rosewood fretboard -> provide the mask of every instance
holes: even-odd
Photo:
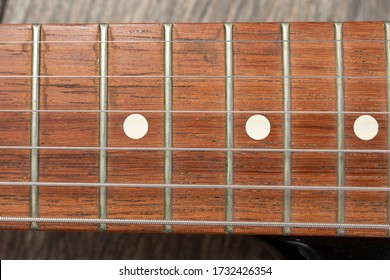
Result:
[[[0,227],[16,229],[206,233],[389,236],[389,135],[388,125],[390,82],[390,25],[382,22],[369,23],[254,23],[62,25],[1,25],[0,31]],[[134,132],[134,123],[129,123],[128,131],[140,134],[140,139],[131,139],[124,131],[124,120],[132,114],[141,114],[148,123],[148,130]],[[261,122],[250,125],[248,120],[255,115]],[[358,121],[362,115],[372,123]]]

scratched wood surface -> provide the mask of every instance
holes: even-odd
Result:
[[[106,2],[96,5],[91,2],[81,4],[82,1],[69,1],[65,3],[58,1],[21,1],[13,1],[5,4],[3,22],[10,22],[14,23],[25,22],[64,22],[68,21],[77,22],[81,20],[85,22],[122,22],[127,20],[150,21],[197,21],[208,21],[243,20],[241,21],[278,20],[347,20],[356,19],[361,20],[374,19],[378,20],[383,19],[387,16],[384,11],[383,5],[388,5],[387,1],[374,1],[366,3],[370,1],[343,1],[341,4],[340,1],[302,1],[298,4],[290,2],[288,6],[282,6],[282,3],[277,1],[270,2],[262,1],[248,1],[244,4],[239,1],[233,1],[230,3],[219,1],[199,1],[196,6],[194,2],[189,1],[167,1],[162,4],[155,1],[133,1],[112,3],[112,6],[108,7]],[[378,199],[378,197],[369,197],[369,201],[351,196],[349,199],[347,196],[347,202],[350,201],[352,209],[359,209],[358,214],[366,213],[370,208],[370,202],[374,199]],[[45,234],[50,237],[50,234],[44,233],[14,233],[2,232],[2,239],[10,242],[19,240],[17,234],[27,234],[29,238],[34,238],[38,240]],[[297,79],[297,81],[292,81],[292,86],[296,86],[298,95],[298,90],[310,89],[313,85],[312,81],[308,80],[301,80]],[[236,82],[235,88],[238,93],[240,88],[248,88],[254,92],[256,91],[256,81],[253,81],[251,86],[250,81]],[[307,202],[306,195],[303,191],[296,194],[297,201],[301,200],[302,203],[298,203],[294,206],[298,212],[304,209],[302,205]],[[117,96],[113,104],[120,104],[121,94],[125,94],[123,85],[118,80],[116,85],[114,80],[112,85],[117,87]],[[256,201],[252,202],[244,199],[240,200],[240,192],[236,193],[239,206],[236,215],[245,219],[245,214],[239,213],[241,208],[245,206],[246,203],[252,203],[256,204]],[[49,80],[44,82],[49,91],[50,85],[60,97],[63,91],[56,81]],[[351,92],[361,90],[362,85],[354,85],[352,81],[350,85],[346,84],[346,95],[348,92],[348,85],[351,89]],[[266,88],[270,88],[278,87],[278,81],[262,81]],[[306,122],[312,123],[313,119],[305,119],[303,115],[301,120],[298,119],[293,125],[298,127]],[[80,83],[88,88],[86,95],[88,95],[88,90],[92,93],[97,81],[91,81],[89,85]],[[76,198],[73,192],[69,190],[67,202],[73,204]],[[105,258],[116,257],[126,257],[126,253],[119,254],[108,255],[105,253],[101,253]],[[361,161],[361,157],[358,155],[350,159],[351,166]],[[46,106],[58,106],[55,99],[47,101]],[[194,94],[199,93],[195,89],[199,88],[200,83],[197,84],[193,81],[185,81],[189,83],[193,82]],[[22,89],[26,84],[21,81],[19,93],[26,94],[26,89]],[[384,143],[382,135],[374,146],[379,147]],[[192,197],[195,199],[204,199],[196,194],[184,194],[188,197]],[[251,159],[251,155],[242,154],[238,156],[246,160]],[[236,256],[245,256],[245,252],[238,248]],[[383,81],[378,80],[376,84],[378,89],[383,87]],[[319,209],[326,207],[330,207],[325,200],[324,205],[317,205]],[[54,203],[50,196],[50,191],[48,190],[47,202]],[[115,200],[115,197],[120,196],[120,189],[117,194],[112,193],[111,199]],[[72,154],[67,156],[61,155],[61,158],[72,160]],[[323,68],[325,72],[330,70],[332,66],[324,65]],[[299,18],[296,11],[301,11],[304,5],[306,13],[300,13]],[[59,256],[53,253],[52,255],[48,254],[44,258],[51,258]],[[29,197],[20,193],[21,202]],[[185,127],[185,124],[179,122],[177,125],[178,129]],[[377,166],[367,167],[368,168],[384,168],[382,163]],[[329,139],[323,140],[324,145],[331,145]],[[50,170],[53,166],[48,162],[48,176],[50,176]],[[298,44],[294,46],[298,49],[308,47]],[[324,176],[324,182],[329,182],[333,179]],[[52,59],[55,59],[55,48],[50,50],[53,56]],[[15,258],[21,257],[14,254],[10,254],[8,250],[8,256],[12,256]],[[334,168],[334,166],[322,166],[327,170]],[[133,13],[120,14],[127,9]],[[39,257],[38,252],[36,256],[23,255],[30,258]],[[329,195],[329,201],[334,200],[334,195]],[[90,101],[89,106],[94,107],[94,100]],[[299,146],[299,135],[296,135],[296,142]],[[182,81],[178,81],[175,85],[179,88]],[[180,141],[187,141],[190,139],[179,139],[177,143],[180,144]],[[299,37],[299,26],[298,26],[295,34]],[[18,211],[24,212],[22,203]],[[131,9],[128,5],[136,6],[138,9]],[[278,192],[275,193],[276,200],[280,198]],[[156,89],[160,86],[159,81],[156,81]],[[196,106],[197,96],[192,100]],[[331,116],[325,120],[332,123]],[[247,64],[241,69],[250,69]],[[275,210],[275,215],[280,215],[279,210]],[[12,121],[12,116],[6,116],[8,120]],[[171,257],[176,255],[173,251],[170,251]],[[305,168],[297,166],[297,173],[300,173],[299,168]],[[334,101],[330,100],[328,105],[331,106]],[[351,147],[354,147],[355,143],[351,140]],[[328,93],[324,93],[325,96],[331,92],[331,85]],[[267,70],[278,69],[276,68],[268,67]],[[360,106],[352,101],[351,105]],[[324,49],[329,49],[329,53],[333,51],[330,47]],[[50,141],[50,136],[47,134],[47,141]],[[180,257],[192,257],[188,254]],[[61,8],[62,13],[58,13],[58,8]],[[246,99],[241,99],[243,106]],[[9,156],[16,156],[13,151]],[[2,254],[7,254],[7,251],[2,250]],[[366,34],[359,34],[359,36],[369,36]],[[20,170],[28,169],[29,167],[20,168]],[[178,11],[186,11],[180,14],[180,18]],[[50,59],[49,51],[46,59]],[[378,216],[377,219],[380,220],[384,217]],[[175,2],[174,8],[169,7]],[[95,67],[91,64],[90,71]],[[44,4],[46,9],[40,9]],[[214,104],[217,107],[224,104]],[[312,218],[321,217],[321,212],[319,215]],[[27,101],[27,107],[29,100],[24,99],[25,103]],[[357,182],[354,184],[358,185],[363,182]],[[377,205],[372,205],[371,209],[373,209]],[[76,256],[69,253],[67,256]],[[316,51],[314,46],[311,51]],[[300,63],[305,63],[304,58]],[[219,86],[223,86],[222,80]],[[330,85],[330,81],[328,84],[324,84],[324,86]],[[319,104],[311,104],[314,107]],[[235,239],[241,242],[243,239]],[[93,190],[90,195],[94,196]],[[153,4],[156,8],[152,10]],[[262,13],[255,13],[260,10]],[[299,64],[299,57],[296,62]],[[298,69],[305,69],[303,66]],[[243,52],[245,52],[245,47],[243,47]],[[71,85],[73,81],[68,81]],[[369,92],[367,98],[370,99]],[[59,121],[62,116],[58,116]],[[235,139],[235,141],[240,141],[240,139]],[[274,157],[274,161],[279,160]],[[243,181],[248,180],[243,177]],[[161,248],[166,248],[163,244]],[[67,257],[65,253],[62,257]],[[93,126],[93,120],[90,124]],[[58,136],[57,140],[62,138]],[[20,173],[16,176],[22,176]],[[373,178],[367,178],[368,181]],[[145,238],[139,236],[136,238]],[[161,237],[155,237],[157,240]],[[161,256],[167,257],[167,254]],[[351,222],[354,221],[352,216]],[[80,254],[78,257],[83,258]],[[69,65],[70,69],[73,65]],[[22,153],[19,157],[23,157]],[[221,12],[221,7],[224,12]],[[182,61],[178,60],[179,64]],[[127,70],[132,72],[132,69]],[[299,101],[296,105],[299,106]],[[240,122],[240,119],[235,122]],[[61,133],[59,128],[58,133]],[[193,168],[189,165],[188,168]],[[218,255],[213,256],[218,258]],[[180,214],[180,207],[178,213]],[[317,12],[321,10],[321,13]],[[327,81],[322,82],[327,83]],[[175,156],[180,157],[180,155]]]

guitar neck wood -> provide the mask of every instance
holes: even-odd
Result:
[[[109,231],[281,235],[353,236],[388,236],[390,231],[389,175],[389,103],[390,41],[389,24],[381,22],[341,23],[226,23],[39,25],[0,25],[0,229]]]

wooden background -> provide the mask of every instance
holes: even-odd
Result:
[[[228,21],[330,21],[377,20],[381,21],[390,19],[390,1],[384,0],[256,0],[92,0],[62,1],[58,0],[0,0],[0,14],[2,23],[40,23],[125,22],[183,22]],[[282,257],[258,238],[249,236],[169,235],[122,234],[114,233],[37,232],[0,231],[0,259],[7,259],[171,259],[250,259],[279,258]]]

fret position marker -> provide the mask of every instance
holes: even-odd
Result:
[[[39,110],[40,92],[40,77],[39,79],[40,71],[40,34],[41,26],[36,24],[32,26],[33,37],[32,56],[32,76],[31,99],[31,110]],[[30,215],[33,219],[39,217],[39,187],[33,184],[30,189]],[[33,111],[31,114],[31,138],[30,142],[32,147],[39,147],[39,112]],[[39,158],[38,149],[31,148],[31,152],[30,161],[31,168],[30,172],[31,182],[39,182]],[[31,222],[31,230],[36,230],[40,228],[37,222]]]
[[[344,82],[343,77],[344,73],[343,50],[342,38],[343,40],[342,27],[342,23],[334,23],[335,35],[335,46],[336,68],[336,92],[337,106],[336,110],[340,113],[344,112]],[[345,152],[337,152],[337,187],[345,186]],[[337,149],[341,150],[345,148],[344,114],[337,114]],[[337,192],[337,223],[344,224],[345,216],[345,192],[341,190]],[[342,236],[345,234],[345,230],[342,228],[337,228],[337,236]]]
[[[172,77],[172,24],[164,24],[164,93],[164,109],[166,110],[165,114],[164,137],[164,142],[165,148],[172,148],[172,80],[171,75]],[[164,184],[172,184],[172,150],[165,150],[164,155]],[[164,193],[164,218],[167,220],[172,220],[172,188],[165,188]],[[172,232],[172,226],[170,225],[164,225],[164,232]]]
[[[387,110],[389,113],[390,109],[390,23],[386,21],[385,26],[385,38],[386,42],[385,46],[386,58],[386,65],[387,85]],[[387,148],[390,149],[390,122],[388,117],[387,126]],[[390,224],[390,193],[388,193],[388,197],[387,202],[388,205],[387,210],[387,223]],[[388,158],[388,168],[387,172],[388,180],[388,187],[390,187],[390,155]],[[388,230],[387,231],[387,235],[390,236],[390,229]]]
[[[283,126],[284,130],[283,139],[283,147],[287,150],[291,149],[291,115],[289,112],[291,111],[290,76],[290,30],[289,23],[281,23],[282,39],[282,59],[283,67],[282,65],[283,85],[283,96],[284,102],[283,106],[285,111],[283,115]],[[285,151],[283,157],[283,184],[286,186],[290,186],[292,181],[291,178],[291,151]],[[283,218],[283,222],[289,223],[291,219],[291,190],[284,190],[284,201]],[[291,228],[287,227],[283,227],[283,235],[291,235]]]
[[[365,141],[373,139],[377,134],[379,129],[379,126],[377,120],[373,117],[369,115],[362,115],[355,120],[353,128],[356,136],[360,139]]]
[[[125,120],[123,124],[123,128],[124,132],[129,138],[137,140],[142,138],[147,134],[148,130],[148,123],[147,119],[143,116],[139,114],[133,114],[128,116]]]
[[[108,29],[108,24],[99,24],[100,34],[100,79],[99,88],[100,94],[99,101],[100,105],[100,110],[107,110],[107,68],[107,51]],[[107,135],[108,131],[107,124],[107,111],[102,111],[99,115],[99,146],[103,148],[107,147]],[[99,150],[99,183],[107,183],[107,150]],[[100,219],[107,219],[107,191],[106,187],[99,187],[99,197],[98,214]],[[107,224],[99,224],[98,228],[100,232],[101,231],[107,231]]]
[[[265,116],[261,115],[253,115],[247,120],[245,128],[246,130],[247,135],[251,138],[255,140],[262,140],[266,138],[270,133],[271,129],[271,125],[269,121]]]
[[[232,111],[234,111],[233,82],[233,77],[234,73],[233,68],[233,25],[230,23],[225,23],[225,72],[226,76],[225,80],[226,96],[226,112],[227,110],[226,119],[226,148],[230,149],[234,147],[234,136],[233,132],[234,126],[234,117]],[[225,219],[229,222],[233,221],[234,200],[234,196],[233,189],[227,187],[225,196],[226,200],[225,213]],[[226,184],[230,185],[234,184],[234,172],[233,168],[234,164],[234,156],[233,151],[230,150],[226,152]],[[225,226],[225,232],[229,234],[233,232],[233,226]]]

